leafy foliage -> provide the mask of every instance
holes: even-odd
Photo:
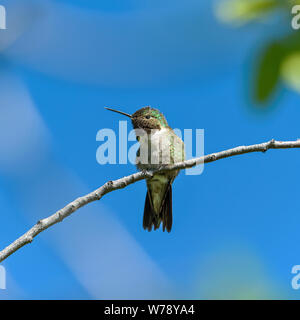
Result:
[[[280,87],[280,83],[283,83],[291,89],[300,93],[300,32],[292,29],[292,26],[289,33],[285,36],[274,39],[267,43],[259,55],[258,61],[256,67],[253,87],[254,91],[252,95],[254,101],[260,105],[264,105]],[[282,1],[280,0],[225,0],[220,2],[216,9],[216,14],[218,18],[224,22],[239,26],[243,25],[250,22],[267,19],[270,15],[276,11],[285,13],[287,18],[287,26],[292,23],[288,19],[292,19],[291,11],[292,5],[300,4],[299,0]]]
[[[226,1],[223,1],[218,4],[216,8],[216,14],[222,21],[240,25],[247,23],[255,19],[263,17],[277,8],[281,3],[277,0],[237,0],[230,0]]]
[[[262,55],[258,65],[258,69],[257,74],[255,78],[254,95],[255,101],[260,102],[266,102],[270,97],[276,88],[277,88],[280,76],[280,69],[281,63],[284,58],[284,48],[280,43],[274,42],[269,45],[265,50]]]

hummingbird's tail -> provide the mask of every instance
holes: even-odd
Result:
[[[165,229],[169,232],[171,231],[172,225],[172,186],[170,183],[169,186],[166,192],[164,200],[160,211],[158,215],[153,209],[150,193],[149,190],[146,195],[143,220],[143,228],[146,230],[150,231],[152,230],[152,226],[154,226],[154,230],[158,229],[160,226],[161,222],[163,222],[163,231],[165,231]]]

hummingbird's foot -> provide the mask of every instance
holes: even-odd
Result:
[[[169,164],[162,164],[156,169],[159,170],[163,170],[167,168],[168,168]]]
[[[153,177],[153,172],[150,170],[143,169],[142,172],[144,175],[148,176]]]

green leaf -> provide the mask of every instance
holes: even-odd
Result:
[[[271,96],[277,87],[279,81],[280,75],[281,64],[285,56],[285,48],[279,42],[274,42],[267,47],[263,53],[259,62],[257,74],[255,78],[254,89],[254,100],[259,103],[263,103],[267,101]]]
[[[283,79],[289,87],[300,93],[300,51],[298,51],[290,54],[284,59],[282,64],[281,67],[281,75]]]
[[[215,8],[215,13],[218,18],[223,22],[232,23],[240,25],[245,24],[253,20],[263,17],[275,9],[281,6],[281,1],[275,0],[222,0]]]

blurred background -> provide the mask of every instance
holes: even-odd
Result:
[[[264,142],[270,139],[293,140],[299,138],[300,34],[291,27],[291,7],[299,1],[275,0],[230,0],[226,1],[170,0],[106,0],[1,0],[7,11],[7,30],[0,30],[0,245],[2,249],[30,228],[38,220],[48,216],[74,199],[95,189],[106,182],[136,172],[134,165],[99,165],[96,160],[96,133],[103,128],[111,128],[118,132],[118,116],[104,110],[104,106],[114,106],[130,114],[144,105],[160,108],[173,128],[205,129],[205,154],[241,145]],[[292,267],[300,263],[300,233],[299,172],[299,150],[271,150],[264,154],[249,154],[207,164],[201,176],[178,175],[173,188],[173,228],[170,234],[159,231],[148,233],[141,228],[146,188],[144,180],[107,195],[101,201],[82,208],[70,217],[39,235],[33,242],[15,253],[2,263],[7,273],[7,290],[0,290],[1,299],[300,299],[300,292],[291,288]]]

